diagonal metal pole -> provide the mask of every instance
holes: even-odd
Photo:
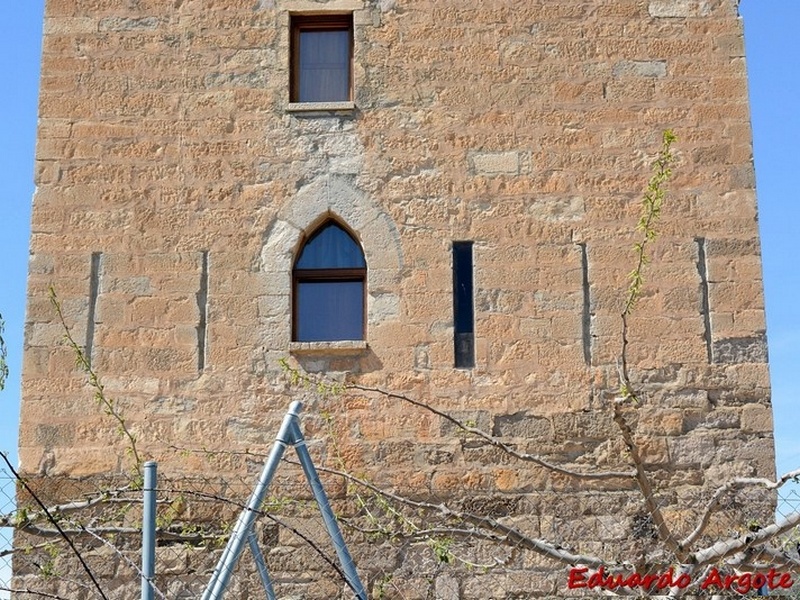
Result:
[[[347,581],[359,600],[367,600],[367,595],[357,573],[354,563],[345,543],[334,514],[324,490],[307,448],[304,437],[297,422],[293,420],[291,435],[294,441],[294,447],[305,475],[312,489],[313,494],[320,509],[327,532],[332,541]]]
[[[255,530],[251,529],[248,539],[249,546],[254,558],[260,578],[266,594],[266,600],[277,600],[268,571],[265,560],[257,541]]]
[[[273,447],[266,461],[257,485],[252,494],[246,508],[241,512],[227,545],[202,596],[202,600],[220,600],[229,582],[231,575],[249,535],[252,525],[263,502],[268,487],[287,446],[292,444],[293,424],[295,424],[302,406],[299,401],[293,401],[285,416]]]

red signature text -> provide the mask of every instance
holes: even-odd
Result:
[[[589,573],[588,567],[575,567],[570,570],[567,584],[569,589],[583,588],[604,590],[629,589],[640,589],[645,591],[662,590],[669,588],[685,589],[694,582],[688,573],[678,573],[672,568],[662,573],[655,574],[623,573],[618,572],[608,573],[601,565],[596,571]],[[790,589],[794,583],[790,573],[779,572],[772,568],[766,573],[722,573],[716,568],[712,568],[699,582],[699,589],[713,591],[730,590],[742,594],[763,588],[771,589]]]

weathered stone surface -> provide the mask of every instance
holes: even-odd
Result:
[[[670,458],[675,466],[684,468],[689,467],[695,468],[700,467],[706,467],[712,463],[715,451],[715,445],[711,437],[700,435],[690,435],[677,438],[671,439],[669,443]]]
[[[615,77],[632,77],[661,78],[665,77],[667,73],[667,65],[666,61],[622,61],[615,64],[612,69],[612,75]]]
[[[490,153],[474,153],[471,158],[473,171],[478,175],[518,174],[520,169],[520,157],[518,152]]]
[[[128,471],[126,443],[79,371],[47,298],[50,284],[59,295],[64,317],[148,457],[157,458],[164,474],[254,479],[290,400],[305,401],[303,422],[314,458],[371,480],[381,488],[505,520],[526,533],[590,553],[631,558],[650,532],[631,478],[579,480],[531,461],[516,461],[501,449],[398,397],[290,385],[280,363],[407,396],[501,438],[515,449],[576,471],[630,470],[630,460],[608,404],[619,393],[620,323],[640,208],[639,200],[664,128],[675,127],[678,155],[639,305],[629,321],[628,367],[642,402],[625,413],[665,511],[690,523],[712,488],[732,475],[771,477],[773,462],[763,296],[742,31],[733,0],[563,1],[302,0],[48,1],[45,27],[20,434],[22,474],[89,476]],[[461,556],[490,571],[445,565],[425,542],[397,548],[357,538],[354,551],[375,596],[390,598],[521,598],[564,593],[564,571],[540,556],[478,541]],[[303,242],[329,217],[350,230],[366,259],[365,340],[293,342],[293,266]],[[290,103],[290,12],[353,12],[353,101],[307,106]],[[283,529],[269,541],[268,562],[282,584],[281,597],[334,598],[341,593],[298,539]],[[475,367],[454,369],[453,241],[473,241]],[[214,552],[195,551],[164,558],[165,575],[213,565]],[[356,517],[362,505],[340,478],[329,482],[339,510]],[[300,476],[276,480],[275,496],[307,500],[310,492]],[[168,597],[199,596],[170,579]],[[77,598],[75,590],[54,584],[52,594]]]
[[[764,335],[742,338],[734,338],[718,340],[713,343],[713,360],[717,363],[767,363],[767,344]]]
[[[436,578],[434,591],[437,599],[444,600],[458,600],[462,597],[459,592],[459,582],[455,577],[447,575],[442,575]]]
[[[531,439],[548,440],[552,438],[552,425],[549,419],[534,417],[530,417],[525,413],[518,413],[510,415],[497,415],[494,420],[493,435],[500,437],[522,437]]]
[[[710,10],[709,3],[704,0],[650,0],[648,7],[650,15],[654,17],[681,18],[709,15]]]

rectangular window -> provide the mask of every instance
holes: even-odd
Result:
[[[295,340],[303,342],[314,341],[363,340],[364,324],[363,302],[364,292],[364,280],[350,280],[344,279],[339,281],[329,280],[320,280],[298,281],[296,285],[296,299]]]
[[[352,78],[353,22],[352,14],[346,15],[292,15],[291,20],[291,79],[290,102],[339,102],[352,100]]]
[[[473,242],[453,242],[453,289],[455,368],[472,368],[475,364],[474,339],[474,304],[473,281]]]

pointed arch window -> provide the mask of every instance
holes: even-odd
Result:
[[[293,340],[300,342],[352,340],[363,340],[365,327],[365,304],[366,262],[360,246],[353,236],[335,221],[329,220],[312,233],[301,248],[293,270]]]

